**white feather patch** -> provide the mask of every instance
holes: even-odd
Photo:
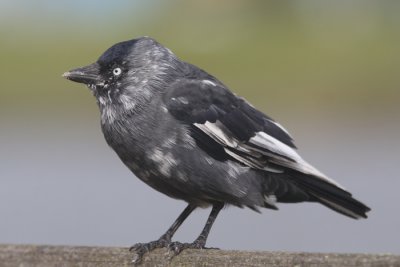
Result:
[[[216,123],[212,123],[207,121],[204,124],[196,123],[194,125],[201,130],[210,136],[215,140],[221,143],[234,148],[237,147],[238,143],[232,138],[225,133],[221,128],[224,127],[222,124],[217,121]]]
[[[259,147],[264,148],[280,155],[287,157],[296,161],[301,159],[301,158],[294,149],[293,149],[275,138],[265,133],[260,131],[261,132],[257,132],[255,136],[250,139],[249,142]]]
[[[250,139],[249,142],[257,146],[261,147],[288,158],[292,159],[294,162],[291,161],[284,158],[275,160],[273,159],[270,161],[284,166],[297,170],[301,172],[315,176],[332,184],[344,190],[346,189],[335,181],[331,179],[311,165],[301,158],[294,149],[285,144],[273,137],[269,135],[264,132],[257,132],[255,136]]]
[[[123,94],[121,94],[119,98],[125,110],[128,111],[134,109],[136,105],[135,100],[131,97],[127,95]]]
[[[255,160],[241,156],[232,151],[228,148],[224,148],[225,152],[237,160],[242,162],[251,167],[273,172],[278,173],[282,172],[282,170],[268,165],[268,162],[272,163],[285,167],[293,169],[303,173],[308,174],[332,184],[344,190],[345,188],[325,175],[301,158],[299,154],[294,149],[275,138],[262,131],[255,133],[257,134],[248,141],[250,143],[260,148],[260,149],[249,147],[244,144],[241,145],[238,140],[237,140],[231,136],[229,130],[225,130],[225,126],[221,122],[217,121],[213,123],[206,121],[204,124],[196,123],[194,125],[222,145],[240,150],[246,150],[244,152],[252,156],[256,156],[258,152],[269,157],[268,161],[262,164],[262,166]],[[268,153],[269,150],[273,153]],[[283,157],[279,157],[280,154]]]
[[[271,194],[272,195],[264,195],[264,201],[268,204],[272,206],[276,207],[275,205],[277,201],[277,200],[276,196]]]
[[[169,152],[163,152],[160,148],[156,148],[147,156],[156,163],[157,163],[159,171],[164,175],[168,177],[171,173],[171,168],[177,165],[178,163],[177,159]]]
[[[263,170],[275,173],[283,173],[283,170],[279,169],[269,166],[266,163],[261,166],[252,160],[250,159],[252,158],[246,158],[237,154],[234,152],[226,148],[224,148],[225,152],[240,162],[244,163],[244,164],[253,168],[259,169],[263,169]]]
[[[217,85],[213,82],[209,80],[202,80],[202,83],[213,86],[215,86]]]
[[[103,124],[106,123],[110,123],[110,124],[114,122],[117,115],[115,110],[112,106],[108,105],[105,105],[101,107],[101,121]]]

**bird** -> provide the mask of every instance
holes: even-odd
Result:
[[[352,197],[350,192],[307,162],[298,153],[293,138],[283,126],[256,108],[244,98],[237,95],[215,77],[198,67],[180,59],[169,49],[150,37],[145,36],[117,43],[109,48],[92,64],[67,71],[63,75],[66,79],[86,85],[94,96],[100,111],[101,128],[106,141],[135,176],[154,189],[172,198],[185,201],[188,205],[169,228],[158,240],[133,245],[130,250],[135,253],[134,262],[139,262],[146,253],[158,248],[166,248],[175,255],[186,249],[204,249],[211,228],[221,209],[227,206],[246,207],[258,212],[260,208],[277,209],[277,203],[317,202],[339,213],[354,219],[367,218],[369,207]],[[172,237],[187,217],[197,208],[212,208],[204,228],[192,244],[172,241]]]

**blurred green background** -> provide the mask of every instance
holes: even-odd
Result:
[[[398,245],[400,218],[396,204],[400,199],[397,189],[400,185],[398,177],[400,120],[400,1],[316,1],[248,1],[244,0],[168,1],[157,0],[143,1],[99,1],[1,0],[0,5],[0,146],[0,242],[108,245],[125,245],[158,237],[179,213],[184,204],[164,197],[137,181],[106,146],[99,128],[97,107],[88,89],[60,78],[63,72],[95,61],[105,49],[117,42],[145,35],[153,37],[176,53],[179,57],[200,67],[217,77],[237,93],[283,124],[294,136],[302,154],[312,163],[350,189],[359,198],[372,206],[371,219],[360,222],[350,221],[322,208],[313,205],[283,206],[279,213],[264,211],[263,216],[230,208],[220,219],[210,237],[210,245],[224,248],[317,251],[400,252]],[[199,217],[191,221],[178,237],[189,239],[200,231],[206,213],[199,212]]]
[[[237,92],[244,95],[258,105],[274,105],[270,110],[280,109],[282,101],[288,104],[282,110],[297,103],[317,105],[323,109],[356,109],[366,111],[384,106],[384,112],[397,107],[400,60],[399,3],[394,1],[196,1],[121,1],[110,3],[103,1],[54,1],[2,1],[0,25],[1,43],[2,99],[25,101],[26,108],[32,105],[32,97],[35,103],[46,104],[49,99],[59,96],[67,103],[72,98],[76,104],[76,95],[70,94],[70,84],[62,83],[58,77],[66,68],[94,61],[107,47],[116,42],[144,35],[152,36],[175,51],[182,59],[195,63],[220,78]],[[87,106],[87,92],[80,90],[82,102],[78,106]],[[6,101],[0,107],[8,109],[11,101]]]

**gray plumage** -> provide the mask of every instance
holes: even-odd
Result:
[[[194,208],[212,205],[215,217],[224,205],[246,206],[257,211],[259,207],[277,209],[276,202],[292,203],[306,201],[318,202],[336,211],[353,218],[366,217],[369,208],[355,199],[341,186],[320,172],[305,161],[297,154],[292,138],[282,126],[252,106],[245,100],[232,93],[227,87],[214,77],[202,70],[177,58],[170,50],[148,37],[144,37],[119,43],[107,50],[94,64],[65,73],[65,77],[71,80],[87,84],[97,100],[101,115],[101,127],[107,142],[114,150],[127,167],[141,180],[155,189],[173,198],[181,199],[189,203],[188,209],[181,221],[175,222],[171,236]],[[170,238],[163,243],[159,239],[156,247],[173,245]],[[145,244],[133,247],[141,257]],[[147,250],[154,249],[148,245]],[[179,246],[183,249],[189,246]]]

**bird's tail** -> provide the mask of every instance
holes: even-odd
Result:
[[[322,180],[310,175],[296,175],[296,184],[302,189],[308,193],[315,201],[319,202],[324,205],[333,210],[349,217],[356,219],[363,218],[367,218],[366,213],[371,210],[369,207],[357,200],[352,197],[351,193],[348,192],[326,181]]]

